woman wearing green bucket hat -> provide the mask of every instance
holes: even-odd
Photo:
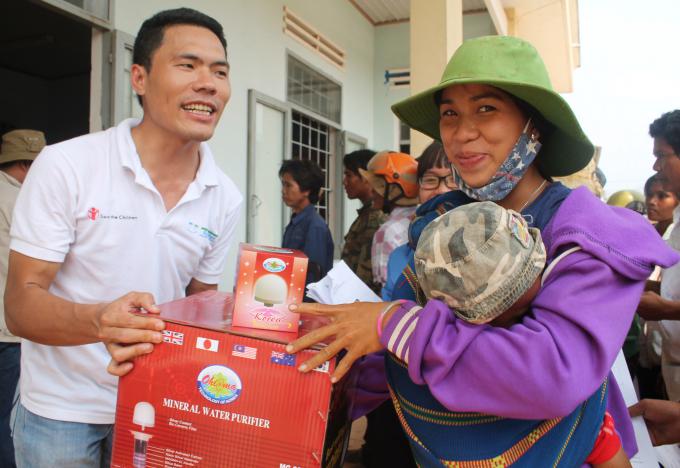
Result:
[[[330,345],[299,368],[306,373],[344,348],[348,351],[331,378],[336,382],[360,356],[386,349],[386,375],[392,399],[419,466],[581,466],[594,443],[599,427],[580,432],[585,403],[600,403],[613,416],[627,454],[631,457],[637,450],[627,410],[610,369],[625,337],[646,279],[656,265],[673,265],[679,258],[661,241],[651,227],[633,212],[607,206],[583,188],[571,191],[550,178],[570,174],[586,166],[594,151],[568,104],[553,91],[544,64],[534,47],[518,38],[494,36],[468,40],[453,55],[439,84],[392,107],[396,115],[410,126],[442,142],[461,191],[443,195],[458,203],[489,200],[521,213],[530,227],[541,229],[549,263],[567,249],[579,247],[555,266],[522,322],[507,329],[463,324],[446,305],[433,299],[420,306],[411,301],[372,304],[362,303],[333,306],[307,304],[290,307],[299,312],[330,317],[331,324],[291,343],[286,350],[294,352],[333,337]],[[489,422],[515,424],[514,420],[533,421],[521,437],[488,443],[497,436],[484,431]],[[368,405],[359,394],[355,406]]]

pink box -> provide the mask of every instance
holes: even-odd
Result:
[[[288,309],[289,304],[303,302],[308,259],[305,254],[297,250],[240,243],[239,255],[234,297],[233,325],[244,327],[291,332],[298,332],[299,314],[291,313]]]

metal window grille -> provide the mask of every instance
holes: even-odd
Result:
[[[341,86],[289,55],[288,59],[287,94],[288,100],[299,105],[335,122],[340,122],[341,112]]]
[[[330,196],[333,177],[331,148],[335,130],[325,124],[302,113],[292,111],[292,159],[309,160],[316,162],[324,174],[325,179],[321,197],[316,205],[318,211],[327,223],[331,222],[329,209],[331,205]]]

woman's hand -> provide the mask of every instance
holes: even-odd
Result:
[[[293,304],[288,307],[292,312],[309,315],[323,316],[329,319],[331,323],[311,332],[289,344],[286,348],[287,352],[294,353],[320,343],[325,342],[329,344],[313,357],[298,367],[301,372],[308,372],[334,357],[343,349],[347,349],[347,354],[343,357],[331,377],[331,381],[335,383],[345,375],[355,361],[365,355],[379,351],[383,348],[378,337],[377,326],[377,320],[386,307],[390,307],[388,311],[382,318],[384,323],[388,321],[390,314],[395,311],[399,303],[383,303],[357,302],[352,304],[334,305],[326,305],[313,303]]]

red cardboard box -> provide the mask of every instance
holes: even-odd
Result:
[[[112,467],[232,467],[245,468],[340,467],[349,435],[350,389],[354,384],[352,375],[332,387],[329,376],[336,366],[332,360],[309,374],[301,374],[296,367],[318,351],[312,350],[292,355],[285,354],[284,345],[298,335],[230,326],[231,294],[210,291],[159,306],[165,323],[164,342],[156,346],[151,354],[136,359],[134,369],[120,380],[116,416]],[[303,322],[301,334],[314,327],[312,322]]]
[[[241,243],[239,247],[238,264],[235,285],[235,305],[232,323],[236,326],[293,332],[298,331],[299,315],[288,311],[288,304],[303,302],[308,259],[304,253],[297,250]]]

